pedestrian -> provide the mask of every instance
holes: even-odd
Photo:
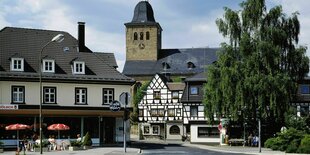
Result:
[[[248,146],[252,146],[252,143],[253,137],[251,133],[248,137]]]

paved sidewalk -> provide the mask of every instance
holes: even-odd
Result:
[[[86,155],[125,155],[136,155],[140,154],[140,149],[138,148],[126,148],[126,153],[124,153],[124,151],[123,147],[97,147],[90,149],[86,150],[72,151],[59,151],[43,152],[44,155]],[[15,155],[15,151],[5,151],[4,153],[0,153],[0,155]],[[40,152],[26,152],[26,155],[40,155]],[[20,155],[23,155],[23,152],[20,152]]]

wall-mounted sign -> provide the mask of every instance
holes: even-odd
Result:
[[[18,106],[19,105],[2,104],[0,104],[0,110],[15,110],[19,109]]]
[[[110,110],[113,111],[119,111],[121,108],[121,103],[119,101],[115,100],[111,102],[110,105]]]

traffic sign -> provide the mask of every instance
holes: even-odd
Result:
[[[123,92],[119,97],[120,102],[123,104],[129,105],[127,104],[130,103],[130,94],[127,92]],[[126,96],[127,98],[127,103],[126,100]]]
[[[111,102],[110,105],[110,109],[111,111],[115,111],[115,112],[120,110],[121,108],[121,103],[119,101],[115,100]]]

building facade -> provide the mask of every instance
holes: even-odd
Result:
[[[298,87],[297,93],[294,97],[293,101],[291,103],[292,106],[295,107],[297,112],[296,115],[300,117],[304,117],[310,115],[310,79],[309,77],[305,77],[302,81],[299,82]]]
[[[11,27],[6,27],[0,30],[0,141],[5,142],[5,146],[16,145],[16,131],[7,131],[3,128],[10,124],[20,123],[30,125],[32,129],[26,130],[21,130],[20,134],[30,139],[31,135],[39,132],[39,123],[40,93],[42,93],[42,103],[43,138],[47,138],[52,135],[58,138],[65,139],[75,139],[77,134],[85,135],[89,131],[94,145],[101,145],[120,142],[123,141],[123,119],[124,111],[112,112],[109,108],[111,101],[118,100],[120,94],[124,92],[130,92],[130,88],[134,84],[134,80],[120,73],[116,70],[117,66],[113,53],[105,53],[93,52],[85,46],[84,35],[85,23],[79,22],[78,29],[79,38],[76,39],[66,32],[60,31],[43,30]],[[57,137],[57,132],[47,130],[47,126],[56,123],[63,123],[69,126],[71,130],[65,131],[61,131],[61,137]],[[65,39],[60,43],[56,43],[52,42],[46,45],[56,34],[63,34]],[[42,92],[40,90],[40,79],[41,77]],[[129,133],[129,128],[124,130]],[[41,51],[43,57],[39,57]]]
[[[156,74],[152,79],[149,84],[143,98],[138,105],[139,115],[138,117],[139,121],[139,125],[141,129],[143,137],[146,139],[154,138],[157,139],[175,139],[180,140],[184,134],[183,121],[183,109],[182,104],[180,101],[183,93],[184,85],[183,83],[169,83],[168,79],[162,75]]]
[[[209,124],[207,118],[204,113],[205,112],[205,108],[202,102],[203,102],[203,98],[204,94],[203,86],[207,81],[206,74],[207,73],[203,72],[195,75],[191,77],[185,79],[185,86],[186,84],[184,91],[181,101],[183,105],[184,109],[183,110],[183,117],[184,115],[183,123],[186,129],[187,136],[188,135],[190,135],[190,142],[194,143],[198,143],[202,142],[207,143],[219,143],[220,141],[220,136],[218,128],[218,125],[215,125]]]

